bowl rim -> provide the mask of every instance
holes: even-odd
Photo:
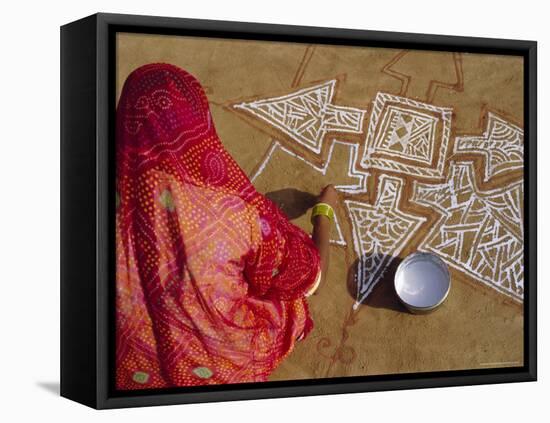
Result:
[[[438,255],[428,252],[416,251],[406,256],[398,266],[394,275],[394,290],[399,300],[408,308],[418,311],[427,311],[432,310],[440,306],[448,297],[452,283],[448,266]],[[409,303],[402,298],[397,288],[397,275],[401,272],[408,263],[419,256],[425,256],[430,257],[430,259],[439,264],[446,274],[447,288],[441,299],[433,305],[423,307],[421,306],[416,306]]]

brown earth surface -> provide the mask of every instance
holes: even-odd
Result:
[[[521,301],[486,284],[457,266],[450,266],[452,287],[448,298],[441,308],[428,315],[411,315],[400,304],[393,290],[393,273],[401,258],[419,249],[433,227],[440,225],[441,210],[413,202],[415,185],[441,185],[450,179],[452,163],[472,162],[474,183],[478,193],[497,192],[523,180],[522,169],[508,168],[492,177],[485,179],[487,158],[476,152],[453,152],[456,136],[483,136],[490,112],[517,127],[523,128],[523,62],[521,57],[474,54],[331,46],[133,34],[119,34],[117,38],[117,99],[123,83],[130,72],[141,65],[154,62],[167,62],[182,67],[197,77],[206,90],[217,130],[225,146],[261,191],[277,202],[296,224],[310,232],[309,213],[313,197],[325,185],[356,186],[362,172],[368,172],[365,190],[341,192],[341,204],[336,212],[344,244],[331,246],[330,270],[326,282],[309,301],[315,328],[307,339],[299,343],[291,354],[272,375],[271,380],[278,380],[518,366],[523,365],[523,306]],[[438,120],[434,149],[441,149],[443,133],[438,108],[452,108],[448,149],[442,160],[442,176],[426,177],[362,166],[359,162],[365,151],[365,141],[379,91],[422,103],[410,107]],[[395,207],[408,215],[424,218],[419,227],[395,254],[387,253],[389,264],[370,295],[355,309],[358,254],[354,242],[352,217],[343,201],[350,200],[373,206],[380,194],[380,182],[383,175],[402,180],[400,199]],[[234,106],[240,103],[286,95],[330,80],[336,80],[332,105],[365,110],[361,131],[349,132],[328,131],[324,136],[319,154],[303,146],[275,125]],[[349,173],[351,145],[357,146],[356,173]],[[464,245],[476,248],[475,233],[464,238]],[[506,260],[488,249],[483,250],[500,264]],[[328,156],[333,140],[344,142],[336,145],[328,163]],[[435,168],[436,159],[423,166]],[[521,196],[519,212],[523,212],[523,200]],[[422,109],[425,103],[436,110]],[[412,163],[398,157],[397,162]],[[404,107],[397,99],[396,107]]]

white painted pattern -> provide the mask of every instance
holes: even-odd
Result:
[[[479,281],[519,301],[523,300],[524,273],[523,262],[524,248],[523,225],[523,181],[517,181],[505,187],[482,192],[476,188],[473,162],[452,162],[446,183],[433,185],[414,182],[412,201],[430,208],[434,208],[441,214],[441,218],[432,228],[420,247],[421,251],[429,251],[437,254],[450,265]]]
[[[279,151],[303,162],[322,175],[326,175],[328,169],[331,163],[335,147],[338,146],[348,149],[347,176],[356,180],[358,183],[345,185],[346,184],[335,185],[335,189],[348,193],[367,193],[367,180],[369,173],[357,168],[359,149],[357,144],[333,140],[328,153],[327,159],[323,166],[318,166],[283,146],[279,141],[275,141],[270,148],[264,160],[250,179],[252,183],[264,172],[267,165],[272,159],[274,154]],[[335,238],[331,238],[331,243],[344,246],[347,245],[343,235],[338,217],[335,214],[335,226],[336,230]]]
[[[320,153],[326,132],[336,132],[359,133],[363,132],[363,119],[366,111],[360,109],[333,105],[332,101],[335,91],[336,80],[331,80],[324,83],[297,91],[283,96],[240,103],[233,106],[248,112],[282,131],[298,143],[317,153]]]
[[[452,109],[434,106],[430,104],[420,102],[404,97],[378,92],[374,101],[361,164],[366,168],[372,167],[387,171],[401,173],[416,177],[441,178],[443,175],[451,128]]]
[[[435,139],[435,131],[438,120],[436,117],[393,106],[388,106],[387,118],[383,120],[382,124],[386,126],[379,131],[380,136],[375,140],[375,149],[378,151],[384,151],[387,155],[397,157],[413,160],[430,165],[432,159],[433,149],[433,144],[432,140]]]
[[[403,179],[382,174],[379,181],[377,199],[374,205],[350,200],[345,201],[351,220],[354,246],[358,259],[358,264],[356,276],[357,290],[356,302],[352,308],[356,309],[364,301],[381,278],[385,270],[400,253],[426,218],[409,214],[398,209],[400,199],[403,186]]]
[[[484,181],[488,181],[492,177],[507,171],[523,168],[524,160],[523,148],[524,144],[524,134],[522,129],[501,118],[494,114],[489,112],[487,118],[487,124],[485,132],[482,136],[466,136],[456,137],[454,153],[473,153],[485,155],[485,170]]]
[[[327,158],[323,166],[318,166],[283,146],[279,141],[275,141],[270,148],[264,160],[251,178],[252,183],[264,171],[266,166],[272,158],[273,154],[278,150],[282,151],[287,154],[305,163],[325,176],[331,163],[334,150],[337,145],[341,145],[349,150],[347,170],[346,176],[357,180],[357,183],[344,185],[334,185],[337,190],[348,193],[367,193],[367,180],[369,173],[357,167],[359,146],[357,144],[335,140],[333,140],[328,153]]]
[[[330,243],[343,246],[346,246],[347,244],[344,237],[341,229],[341,225],[339,221],[339,219],[337,215],[337,211],[334,214],[334,221],[336,232],[336,234],[331,235],[331,239],[329,241]]]

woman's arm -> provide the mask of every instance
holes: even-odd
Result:
[[[324,283],[328,271],[330,251],[329,244],[331,229],[333,222],[327,217],[323,215],[314,216],[313,225],[313,231],[312,238],[319,252],[321,263],[321,283]],[[336,190],[333,185],[327,185],[322,191],[319,197],[319,202],[328,203],[334,210],[338,201],[338,195]]]

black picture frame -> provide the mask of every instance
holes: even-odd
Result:
[[[218,401],[405,389],[512,382],[535,381],[537,376],[537,336],[536,171],[537,44],[533,41],[526,41],[279,25],[99,13],[61,27],[61,396],[98,409]],[[245,39],[302,42],[325,44],[382,47],[514,55],[524,57],[525,189],[525,231],[524,366],[518,367],[354,377],[139,391],[120,393],[113,390],[114,312],[114,197],[115,36],[117,32],[182,35]]]

